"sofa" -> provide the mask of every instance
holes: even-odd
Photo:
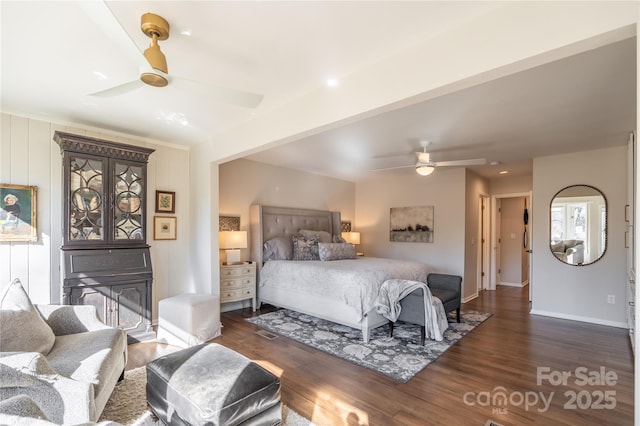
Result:
[[[575,265],[580,265],[584,263],[584,242],[581,240],[572,239],[568,240],[552,241],[551,246],[551,250],[557,258],[563,261],[563,262]]]
[[[33,305],[18,279],[14,281],[0,290],[0,403],[18,396],[27,397],[37,405],[47,419],[56,424],[79,424],[97,421],[101,414],[116,384],[123,376],[127,358],[127,339],[124,330],[104,325],[98,318],[95,307],[90,305]]]

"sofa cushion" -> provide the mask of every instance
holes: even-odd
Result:
[[[123,354],[126,350],[126,340],[123,330],[116,328],[110,328],[88,332],[58,336],[55,345],[47,357],[50,365],[60,374],[71,379],[94,384],[96,400],[99,396],[105,383],[113,375],[120,374],[124,363]]]
[[[54,345],[55,336],[52,330],[40,315],[36,308],[32,304],[19,279],[15,279],[0,291],[0,350],[4,352],[38,352],[47,355]]]

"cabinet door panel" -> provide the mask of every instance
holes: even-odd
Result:
[[[109,313],[110,303],[110,287],[83,287],[81,288],[75,288],[71,290],[71,305],[90,305],[95,306],[99,319],[105,324],[109,325],[110,317]]]
[[[113,286],[113,295],[114,303],[117,307],[116,312],[116,316],[114,325],[127,331],[140,328],[144,328],[145,317],[144,313],[146,304],[145,296],[146,292],[145,287],[145,281],[122,285]]]

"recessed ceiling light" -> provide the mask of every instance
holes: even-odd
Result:
[[[506,174],[509,172],[507,170],[503,170],[498,173],[500,174]]]
[[[332,87],[337,87],[338,85],[338,80],[335,78],[328,78],[326,82],[327,86]]]
[[[185,29],[180,32],[181,35],[190,36],[192,35],[192,30],[190,29]]]

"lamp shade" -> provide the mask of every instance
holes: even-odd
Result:
[[[419,175],[423,176],[427,176],[431,174],[436,169],[432,166],[426,165],[418,165],[420,166],[416,166],[416,171]]]
[[[349,243],[356,245],[356,244],[360,244],[360,232],[342,232],[341,235],[343,239]]]
[[[220,231],[219,234],[219,249],[236,249],[247,248],[247,231]]]

